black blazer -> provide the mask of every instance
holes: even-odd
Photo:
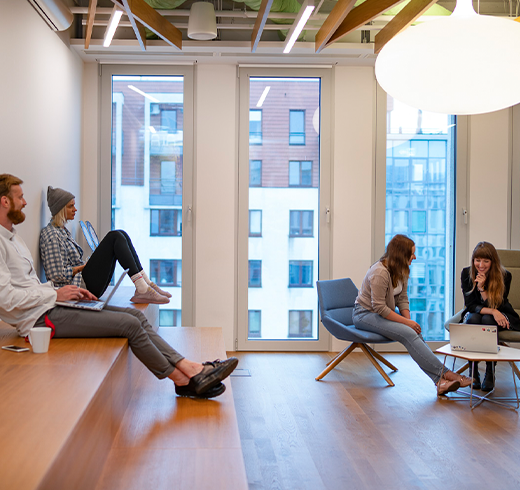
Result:
[[[484,301],[476,287],[473,288],[473,283],[470,271],[471,267],[467,267],[462,270],[461,277],[461,284],[464,300],[465,309],[462,313],[462,321],[467,313],[480,313],[483,307],[488,307],[487,301]],[[511,325],[520,326],[520,318],[508,300],[512,276],[510,272],[506,270],[506,274],[504,278],[505,286],[505,290],[502,303],[497,309],[507,317]]]

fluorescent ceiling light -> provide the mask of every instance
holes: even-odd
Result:
[[[264,102],[266,97],[268,94],[271,87],[270,86],[266,86],[261,96],[256,105],[256,107],[262,107],[263,103]]]
[[[283,52],[284,54],[289,53],[307,22],[315,7],[314,5],[309,5],[309,0],[305,0],[301,7],[299,12],[287,36]]]
[[[155,98],[144,92],[132,85],[128,85],[128,89],[129,88],[134,91],[145,97],[153,102],[157,103],[161,102],[159,100]]]
[[[111,43],[116,30],[122,15],[123,11],[114,6],[111,15],[104,38],[103,45],[104,47],[108,47]]]

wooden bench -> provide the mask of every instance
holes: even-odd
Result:
[[[16,353],[0,350],[0,433],[3,439],[0,448],[0,488],[21,490],[46,489],[94,489],[103,473],[102,481],[111,481],[110,465],[103,471],[106,462],[118,457],[116,447],[110,452],[113,443],[125,439],[126,422],[132,414],[139,417],[135,409],[144,410],[142,417],[160,408],[164,409],[163,416],[171,412],[171,422],[177,422],[177,434],[184,434],[186,442],[196,442],[201,452],[211,453],[216,448],[222,447],[222,440],[230,442],[239,457],[237,461],[245,483],[245,474],[231,389],[216,401],[207,401],[180,399],[175,396],[173,383],[168,380],[159,381],[145,369],[130,351],[126,339],[107,338],[103,339],[53,339],[48,354]],[[220,357],[224,354],[220,329],[182,329],[168,329],[165,335],[183,353],[183,347],[191,348],[189,356],[195,359]],[[0,323],[0,344],[26,345],[24,339],[20,338],[12,327]],[[135,305],[156,325],[158,313],[158,305]],[[129,293],[123,289],[116,296],[114,304],[128,306]],[[163,457],[159,462],[167,460],[163,471],[170,471],[171,461]],[[191,410],[190,406],[196,407],[202,403],[200,412]],[[140,425],[140,435],[145,434],[145,427]],[[208,438],[206,434],[212,434],[222,439]],[[124,415],[130,402],[132,410]],[[172,337],[168,334],[168,330],[176,330]],[[222,426],[229,436],[223,437]],[[133,468],[129,467],[125,474],[131,473]],[[239,482],[238,488],[248,488]],[[199,414],[191,419],[191,412]],[[205,334],[202,330],[215,330]],[[220,335],[220,342],[213,334]],[[171,482],[163,488],[171,488]],[[154,484],[154,490],[162,488]],[[178,417],[183,412],[187,417]]]

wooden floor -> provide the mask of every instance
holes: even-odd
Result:
[[[386,354],[387,358],[400,369],[390,376],[397,386],[390,388],[362,353],[354,353],[321,381],[314,381],[332,355],[321,353],[234,353],[240,360],[239,368],[250,370],[251,376],[231,377],[248,482],[250,490],[271,489],[350,489],[443,489],[511,489],[520,487],[520,422],[518,413],[489,403],[470,410],[467,402],[438,399],[432,382],[415,364],[407,354]],[[510,367],[500,364],[497,370],[497,395],[510,395],[514,390]]]
[[[170,380],[158,380],[148,370],[143,370],[114,442],[96,490],[196,490],[200,489],[223,490],[246,490],[247,484],[230,379],[223,381],[227,386],[226,392],[217,398],[209,400],[183,398],[175,396],[174,385]],[[162,337],[188,358],[194,360],[211,360],[226,357],[221,328],[163,328],[159,330]]]

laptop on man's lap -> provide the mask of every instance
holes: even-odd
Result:
[[[119,279],[107,297],[106,301],[94,300],[78,300],[60,301],[56,302],[56,305],[61,306],[74,308],[85,309],[95,311],[101,311],[109,302],[113,296],[123,280],[129,269],[124,270]]]

